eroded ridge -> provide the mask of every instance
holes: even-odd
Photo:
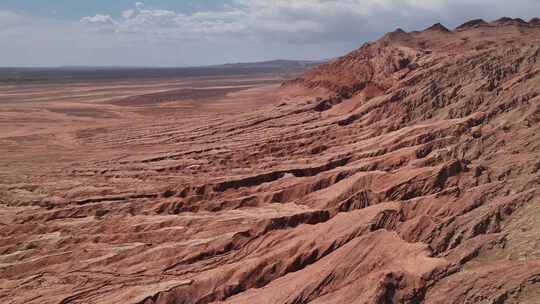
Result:
[[[48,162],[24,168],[18,155],[2,183],[0,222],[0,297],[11,303],[236,303],[536,303],[540,297],[540,115],[540,23],[505,18],[492,22],[473,20],[452,31],[439,24],[415,33],[398,30],[343,57],[310,70],[296,80],[286,82],[262,103],[263,91],[247,90],[208,105],[205,111],[169,112],[155,109],[133,120],[64,132],[48,150],[24,151],[23,156],[55,151]],[[50,134],[39,134],[25,140],[52,140]],[[128,107],[129,98],[107,110]]]

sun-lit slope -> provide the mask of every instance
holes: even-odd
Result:
[[[95,155],[37,174],[17,183],[3,184],[0,224],[0,296],[12,303],[295,303],[535,303],[540,296],[540,131],[540,27],[537,20],[502,19],[491,23],[475,20],[451,32],[439,24],[420,32],[396,31],[345,56],[306,72],[301,78],[285,83],[279,90],[280,101],[243,111],[237,103],[226,105],[227,115],[215,111],[187,117],[170,115],[157,120],[77,137],[78,149],[91,148]]]

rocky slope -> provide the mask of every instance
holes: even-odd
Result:
[[[9,175],[2,187],[0,222],[0,296],[8,303],[237,303],[538,303],[540,288],[540,22],[505,18],[492,22],[473,20],[451,31],[439,24],[415,33],[398,30],[343,57],[308,71],[303,77],[283,84],[277,103],[238,114],[207,114],[196,117],[169,117],[143,125],[77,137],[77,145],[88,148],[88,155],[70,163],[43,164],[44,174],[27,173],[24,179]]]

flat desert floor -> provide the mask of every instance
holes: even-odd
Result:
[[[73,83],[40,81],[36,84],[0,84],[0,146],[2,150],[0,154],[1,176],[3,182],[38,182],[49,181],[57,174],[66,178],[67,168],[75,169],[78,164],[96,162],[96,168],[100,168],[103,161],[120,160],[125,157],[150,154],[154,151],[162,151],[165,146],[187,140],[186,135],[176,131],[213,124],[244,112],[262,107],[276,101],[270,94],[284,80],[278,76],[266,75],[216,76],[149,79],[119,79],[104,81],[78,81]],[[76,175],[68,174],[70,179],[76,179]],[[35,180],[40,175],[43,179]]]

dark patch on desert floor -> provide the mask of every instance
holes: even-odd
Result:
[[[247,89],[246,87],[233,87],[231,88],[198,88],[174,90],[156,93],[128,97],[123,99],[109,102],[110,104],[122,106],[138,106],[153,105],[166,102],[181,101],[188,101],[205,102],[214,101],[220,98],[224,98],[227,94]]]
[[[110,112],[89,107],[85,108],[81,107],[82,108],[71,108],[67,107],[65,108],[48,108],[47,110],[51,112],[69,115],[72,116],[82,117],[99,118],[112,118],[117,117]]]

